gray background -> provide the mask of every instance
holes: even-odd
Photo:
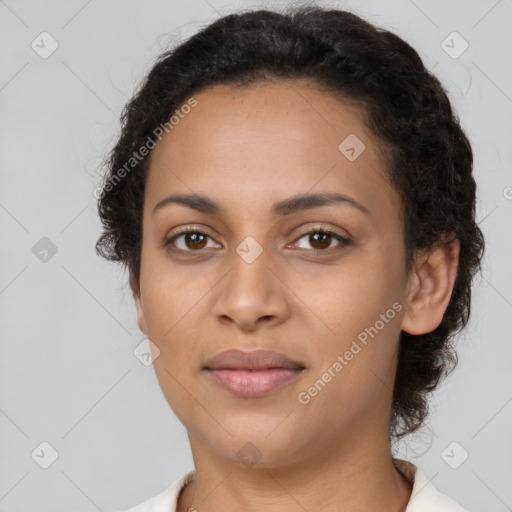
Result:
[[[0,161],[1,177],[0,200],[1,251],[0,277],[1,345],[0,368],[0,511],[119,510],[159,492],[193,466],[185,430],[167,405],[152,369],[134,356],[134,349],[145,339],[136,326],[133,303],[123,270],[96,257],[93,247],[100,231],[92,190],[99,184],[99,164],[118,134],[120,111],[155,58],[164,49],[222,15],[243,8],[269,7],[283,2],[263,3],[205,0],[135,2],[131,0],[47,2],[0,0]],[[471,324],[458,340],[460,365],[434,396],[429,426],[401,446],[399,455],[417,463],[436,486],[472,511],[512,511],[512,349],[510,330],[512,311],[512,276],[510,271],[512,199],[512,143],[511,0],[459,1],[394,0],[316,3],[346,8],[401,35],[417,49],[427,65],[443,81],[473,145],[479,204],[477,217],[486,237],[487,249],[482,276],[476,279]],[[455,30],[469,43],[469,48],[456,59],[447,54],[440,44]],[[45,59],[31,47],[32,42],[51,49],[45,30],[58,42],[57,50]],[[448,450],[452,461],[470,455],[456,470],[447,463],[445,448],[456,441]],[[51,462],[52,449],[40,443],[49,443],[59,456],[46,470],[40,466]],[[46,236],[58,251],[42,253],[48,243]]]

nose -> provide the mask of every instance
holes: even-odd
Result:
[[[264,326],[274,326],[286,321],[290,313],[289,309],[290,305],[287,299],[288,289],[278,273],[273,267],[270,256],[264,249],[259,257],[251,263],[245,260],[234,251],[231,268],[220,282],[213,309],[213,313],[221,324],[228,325],[234,324],[240,329],[246,331],[254,331]]]

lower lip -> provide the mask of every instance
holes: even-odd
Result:
[[[272,369],[258,370],[228,369],[208,370],[216,382],[229,391],[238,396],[248,398],[262,396],[294,380],[302,373],[302,369],[270,368]]]

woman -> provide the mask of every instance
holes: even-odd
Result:
[[[416,465],[392,456],[392,444],[425,424],[428,395],[457,363],[450,341],[468,322],[472,277],[479,268],[485,241],[475,221],[475,182],[472,176],[472,150],[440,82],[426,70],[415,50],[400,38],[345,11],[306,6],[280,13],[261,10],[224,16],[160,58],[122,114],[122,134],[111,154],[98,207],[105,230],[96,246],[100,255],[128,266],[139,326],[150,341],[156,375],[169,405],[187,429],[195,467],[158,495],[133,508],[131,512],[258,510],[464,511],[457,503],[437,490]]]

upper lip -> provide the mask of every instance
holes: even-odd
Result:
[[[205,365],[205,369],[241,369],[258,370],[270,368],[304,369],[304,366],[297,362],[292,360],[281,354],[274,351],[261,349],[250,351],[245,351],[236,349],[232,349],[220,353],[209,359]]]

